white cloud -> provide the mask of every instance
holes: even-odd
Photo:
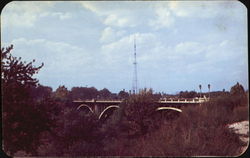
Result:
[[[232,51],[231,47],[233,44],[232,42],[230,47],[230,45],[227,44],[230,43],[224,40],[222,41],[220,43],[216,44],[212,44],[209,46],[207,46],[207,51],[205,55],[206,59],[210,61],[212,63],[220,62],[224,61],[228,61],[228,60],[236,58],[237,56],[234,51]]]
[[[106,27],[102,32],[100,39],[100,42],[104,43],[108,43],[113,42],[113,41],[118,39],[118,38],[122,36],[127,32],[123,30],[117,31],[110,27]]]
[[[150,49],[154,48],[154,46],[151,46],[157,44],[157,40],[155,35],[151,33],[135,33],[137,34],[133,34],[125,36],[118,40],[111,43],[105,44],[101,46],[102,53],[105,57],[107,64],[109,64],[111,65],[115,63],[127,63],[124,65],[130,65],[132,62],[134,50],[134,37],[136,36],[137,51],[138,59],[138,60],[142,60],[139,58],[147,58],[141,56],[146,56]]]
[[[228,40],[225,40],[221,42],[220,45],[222,47],[227,45],[228,44]]]
[[[48,2],[22,2],[14,1],[9,3],[4,7],[4,8],[2,12],[2,22],[3,22],[2,26],[6,27],[11,26],[17,26],[32,27],[37,18],[38,14],[42,12],[49,7],[53,5],[52,3]]]
[[[108,49],[109,51],[117,49],[126,48],[129,46],[131,46],[132,49],[134,45],[134,36],[136,39],[137,47],[141,47],[144,46],[148,47],[148,45],[156,40],[156,36],[154,34],[150,33],[136,33],[124,37],[119,40],[112,43],[107,44],[102,46],[103,49]]]
[[[150,19],[149,21],[149,25],[155,28],[156,29],[158,29],[166,27],[170,27],[174,22],[174,18],[172,14],[168,8],[164,7],[160,7],[155,10],[156,14],[156,18],[154,19]]]
[[[50,7],[54,6],[56,2],[42,1],[44,2],[28,1],[30,2],[25,1],[21,2],[19,1],[13,1],[9,3],[4,7],[3,12],[17,12],[22,13],[20,12],[28,11],[34,13],[40,13],[47,9],[49,7]]]
[[[232,2],[224,1],[226,2],[206,1],[196,1],[192,3],[188,1],[172,1],[150,2],[94,2],[87,1],[83,2],[79,2],[84,8],[89,10],[93,12],[97,15],[101,17],[103,24],[109,26],[126,27],[130,27],[143,26],[148,25],[152,27],[156,30],[164,28],[173,28],[177,18],[209,18],[220,17],[222,18],[226,16],[238,17],[243,12],[239,13],[237,12],[239,8],[243,8],[241,3],[236,2]],[[141,6],[145,5],[149,6],[142,12]],[[223,8],[223,11],[220,9]]]
[[[134,3],[134,5],[130,2],[105,2],[99,1],[97,2],[84,1],[80,2],[76,2],[81,4],[85,9],[89,10],[94,13],[102,19],[102,23],[107,26],[114,27],[119,27],[123,28],[130,27],[134,27],[140,24],[143,19],[139,16],[138,15],[137,9],[141,8],[140,7],[139,3]]]
[[[40,14],[39,17],[51,17],[60,18],[58,19],[63,20],[68,19],[72,17],[72,14],[68,12],[62,13],[64,12],[44,12]]]
[[[200,44],[196,42],[180,42],[182,43],[178,43],[175,48],[176,53],[179,55],[196,55],[204,51],[205,47]]]
[[[13,53],[13,55],[18,57],[22,57],[24,61],[30,61],[34,59],[36,59],[37,63],[39,64],[43,62],[44,62],[45,65],[43,69],[44,74],[43,72],[41,75],[46,75],[46,73],[55,75],[59,73],[69,73],[70,71],[74,72],[76,71],[78,67],[85,66],[81,68],[81,72],[88,71],[89,71],[87,67],[92,63],[93,63],[93,56],[89,56],[87,52],[84,48],[79,47],[62,42],[49,41],[45,39],[34,39],[30,40],[25,38],[17,38],[19,39],[15,39],[11,42],[14,46]]]
[[[34,22],[35,22],[37,17],[36,15],[25,12],[24,12],[21,14],[13,12],[13,13],[6,14],[4,12],[1,19],[2,19],[2,27],[4,28],[10,26],[12,27],[17,26],[26,27],[30,27],[34,26]]]
[[[83,1],[79,2],[76,3],[79,3],[85,8],[89,10],[98,14],[100,14],[101,10],[101,9],[100,5],[97,4],[99,3],[92,1],[94,2],[88,1]],[[104,3],[100,1],[99,4],[101,4]]]
[[[225,41],[220,42],[222,43],[210,44],[210,45],[199,42],[189,41],[177,43],[177,44],[173,46],[169,46],[165,45],[161,42],[158,41],[158,45],[155,45],[155,48],[147,49],[147,53],[143,54],[141,57],[141,62],[148,64],[146,65],[153,66],[156,70],[156,71],[162,68],[166,71],[173,73],[179,73],[184,76],[188,74],[199,73],[204,71],[209,72],[217,72],[217,70],[221,69],[221,65],[223,65],[236,57],[239,58],[234,54],[232,53],[235,51],[229,51],[230,47],[227,45],[220,46],[221,44],[225,44]]]
[[[239,14],[241,14],[245,12],[239,12],[239,7],[243,11],[245,9],[242,5],[242,4],[236,1],[196,1],[192,3],[188,1],[173,1],[165,2],[167,1],[163,1],[161,2],[157,2],[153,3],[154,13],[155,14],[154,18],[150,18],[148,21],[148,25],[152,27],[156,30],[164,28],[172,28],[177,20],[176,18],[220,18],[225,19],[225,17],[229,17],[235,19],[235,20],[239,20]],[[243,18],[243,16],[240,17]]]
[[[203,62],[206,60],[206,55],[208,47],[200,43],[196,42],[181,42],[173,46],[169,46],[158,38],[155,34],[151,33],[136,33],[137,53],[137,58],[138,62],[142,69],[150,69],[154,68],[157,71],[165,67],[164,71],[168,70],[173,72],[178,71],[183,71],[191,67],[195,64]],[[105,57],[107,64],[113,65],[117,65],[119,63],[127,63],[124,65],[130,65],[133,61],[133,57],[134,47],[133,49],[134,41],[134,35],[129,35],[111,43],[105,44],[102,47],[102,53]]]
[[[115,38],[115,31],[110,27],[106,27],[102,32],[100,40],[102,43],[107,42],[112,42]]]
[[[188,1],[172,1],[170,2],[169,3],[169,7],[174,14],[179,17],[190,17],[197,18],[195,17],[202,18],[212,18],[218,16],[222,16],[227,15],[225,16],[231,15],[229,16],[234,16],[236,15],[238,10],[235,9],[241,7],[242,8],[243,7],[241,3],[237,1],[195,1],[192,3],[191,3]]]
[[[193,9],[197,9],[198,8],[194,6],[194,4],[191,4],[184,1],[179,2],[177,1],[171,1],[173,2],[169,2],[169,7],[172,12],[176,15],[181,17],[185,17],[190,16],[193,11],[191,10],[192,8],[193,5],[194,7]]]
[[[12,2],[7,4],[4,8],[2,12],[1,19],[2,17],[2,27],[33,27],[38,19],[41,17],[49,16],[52,17],[56,17],[62,20],[70,18],[72,16],[69,12],[64,13],[60,12],[51,12],[47,10],[51,9],[57,2],[53,2],[41,1],[40,2],[32,1],[27,2],[23,1],[14,1]]]
[[[134,23],[132,19],[131,18],[127,16],[128,17],[119,17],[115,14],[110,14],[112,15],[108,15],[106,19],[104,20],[104,24],[110,26],[126,27],[133,27],[136,26],[132,23]]]

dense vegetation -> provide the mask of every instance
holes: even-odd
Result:
[[[49,87],[40,85],[37,79],[32,76],[39,71],[43,65],[37,67],[33,65],[34,61],[28,63],[21,61],[21,58],[16,58],[11,55],[12,46],[5,49],[1,49],[1,69],[3,117],[3,140],[4,150],[8,155],[22,156],[27,155],[50,156],[192,156],[203,155],[224,156],[239,155],[241,147],[245,145],[234,132],[230,131],[225,125],[239,121],[248,120],[248,92],[238,83],[231,88],[230,92],[211,92],[211,100],[200,106],[191,106],[182,108],[182,113],[171,111],[155,111],[157,106],[154,102],[163,96],[159,93],[153,93],[152,89],[147,89],[141,90],[139,94],[135,94],[131,95],[123,90],[116,94],[111,92],[107,89],[98,90],[93,87],[74,87],[69,91],[64,85],[60,86],[54,91]],[[112,113],[105,121],[101,122],[96,115],[83,111],[77,111],[72,101],[79,99],[124,99],[119,108]],[[172,97],[191,98],[199,96],[195,91],[184,91]]]

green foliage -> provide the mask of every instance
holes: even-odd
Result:
[[[153,93],[154,99],[157,100],[161,100],[159,99],[163,97],[162,96],[161,93]]]
[[[198,96],[197,92],[193,91],[187,92],[189,91],[182,91],[179,93],[179,97],[182,98],[193,98],[198,97]]]
[[[100,147],[102,146],[102,138],[103,138],[99,129],[100,128],[99,124],[98,119],[95,115],[91,115],[90,113],[85,113],[84,111],[80,112],[74,108],[68,108],[70,107],[64,109],[60,116],[60,119],[57,120],[57,127],[45,137],[42,137],[45,139],[49,137],[52,141],[48,142],[49,146],[41,144],[37,153],[41,156],[80,156],[84,155],[85,156],[89,156],[98,155],[99,151],[101,151]]]
[[[151,94],[144,91],[142,94],[134,95],[129,98],[123,103],[122,108],[117,111],[109,125],[108,131],[112,133],[104,140],[106,145],[104,148],[103,155],[110,156],[200,156],[204,155],[219,156],[235,156],[239,154],[242,146],[246,144],[241,141],[237,135],[227,128],[227,124],[249,119],[247,103],[237,106],[237,100],[235,96],[227,95],[222,95],[201,106],[193,106],[182,108],[183,112],[174,120],[159,121],[161,125],[160,129],[154,128],[149,129],[147,132],[142,132],[141,124],[150,127],[149,120],[153,121],[154,115],[150,111],[150,106],[142,106],[152,104],[154,99]],[[153,124],[157,124],[155,120]],[[232,111],[231,107],[234,107]],[[116,120],[115,118],[121,118]]]
[[[236,85],[235,84],[232,88],[231,86],[230,93],[232,95],[237,95],[235,96],[240,95],[245,95],[245,92],[243,86],[241,85],[237,82]]]
[[[234,108],[242,106],[247,106],[248,104],[248,99],[246,93],[244,91],[243,87],[238,83],[232,87],[230,91],[230,93],[225,93],[216,97],[211,100],[210,104],[215,105],[226,107],[227,110],[234,110]]]
[[[128,93],[123,90],[119,92],[118,95],[119,98],[125,99],[129,97],[129,93]]]
[[[127,126],[126,131],[127,134],[128,132],[128,137],[134,137],[146,134],[150,129],[154,123],[153,124],[152,116],[154,112],[156,107],[154,101],[155,101],[151,90],[147,91],[148,90],[143,90],[137,95],[133,95],[130,97],[124,102],[123,102],[121,106],[125,106],[121,109],[125,110],[123,112],[123,124]]]
[[[36,89],[38,80],[32,77],[34,74],[38,73],[39,70],[43,65],[36,67],[32,65],[35,61],[28,63],[21,61],[21,58],[17,58],[12,56],[10,52],[13,48],[13,45],[5,49],[3,47],[1,50],[1,58],[2,56],[1,67],[2,71],[1,76],[3,95],[3,123],[4,121],[3,130],[4,146],[4,150],[11,155],[20,150],[23,150],[29,153],[35,154],[36,150],[37,144],[39,144],[39,135],[41,132],[49,129],[52,122],[48,113],[48,109],[41,108],[34,98],[32,96],[32,90]]]
[[[2,70],[1,74],[2,84],[12,86],[20,86],[24,87],[29,86],[27,87],[34,86],[35,86],[38,81],[31,77],[35,74],[38,73],[39,69],[42,68],[43,64],[42,65],[38,67],[35,67],[31,64],[35,62],[35,60],[26,64],[26,62],[22,62],[20,58],[13,57],[10,53],[10,52],[13,48],[13,45],[11,45],[11,46],[5,49],[3,47],[1,50],[1,70]]]
[[[110,98],[111,96],[111,92],[106,88],[103,89],[99,91],[99,96],[98,94],[99,98]]]
[[[47,86],[45,86],[38,84],[38,85],[37,87],[33,87],[31,90],[31,95],[34,99],[38,101],[41,100],[48,98],[51,98],[52,96],[52,88]]]
[[[242,142],[236,134],[229,130],[226,126],[228,123],[232,123],[241,120],[248,120],[248,111],[246,106],[237,107],[234,111],[228,110],[227,105],[221,105],[222,102],[226,103],[228,98],[224,98],[223,102],[222,99],[211,102],[201,106],[183,108],[183,111],[179,118],[171,122],[162,125],[161,129],[154,132],[151,132],[144,137],[140,137],[131,148],[128,149],[129,153],[135,156],[200,156],[204,155],[219,156],[235,156],[240,154],[240,148],[246,144]],[[244,117],[241,116],[243,113]]]
[[[57,99],[62,100],[66,100],[68,98],[69,92],[65,86],[63,85],[64,86],[59,86],[56,90],[54,94],[54,97]]]
[[[70,94],[69,94],[71,99],[73,100],[78,99],[90,99],[97,98],[98,92],[99,91],[95,88],[93,87],[87,88],[89,87],[73,87],[70,92]]]
[[[229,95],[229,92],[226,92],[225,90],[223,91],[216,91],[210,92],[210,96],[211,98],[215,98],[224,96]]]
[[[178,122],[169,126],[165,126],[155,133],[153,133],[144,138],[139,139],[131,150],[131,154],[135,152],[134,156],[180,156],[226,156],[235,156],[239,153],[239,149],[242,144],[239,139],[237,135],[231,132],[223,126],[220,126],[216,128],[212,128],[208,126],[203,127],[195,126],[191,123],[188,122],[191,120],[183,122],[185,123]]]
[[[230,94],[231,98],[235,98],[234,99],[232,102],[234,103],[234,107],[242,106],[243,105],[247,105],[248,101],[248,96],[244,89],[242,85],[240,85],[237,81],[237,84],[232,87],[231,86]]]

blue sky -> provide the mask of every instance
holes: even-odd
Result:
[[[158,1],[154,2],[132,1],[121,2],[103,1],[92,2],[88,1],[62,2],[43,1],[25,2],[15,1],[7,4],[1,14],[1,41],[2,47],[14,45],[13,55],[20,57],[27,62],[36,59],[37,66],[44,62],[44,66],[36,76],[42,85],[51,86],[54,90],[60,85],[64,85],[69,89],[75,86],[93,86],[99,89],[107,88],[113,92],[118,92],[123,89],[128,90],[132,88],[133,68],[134,36],[136,36],[138,70],[138,88],[150,87],[157,92],[175,93],[186,90],[199,90],[198,84],[203,85],[202,92],[208,91],[207,85],[211,83],[211,90],[215,91],[224,89],[229,90],[231,86],[239,82],[248,90],[248,61],[247,38],[247,9],[243,4],[237,1]]]

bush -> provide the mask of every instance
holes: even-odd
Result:
[[[105,122],[100,123],[96,117],[87,113],[82,113],[70,108],[65,108],[65,113],[62,117],[60,128],[56,129],[57,136],[51,136],[51,141],[46,147],[45,145],[40,148],[40,154],[46,156],[50,155],[53,156],[205,156],[235,156],[240,153],[240,149],[244,144],[234,132],[228,129],[226,125],[230,123],[244,120],[248,120],[248,110],[247,101],[242,99],[238,96],[229,94],[214,98],[200,106],[190,106],[182,108],[182,112],[177,118],[177,115],[169,112],[155,113],[156,106],[154,101],[158,100],[150,91],[143,90],[138,94],[129,96],[120,106]],[[46,150],[51,154],[46,155]]]
[[[154,127],[154,121],[152,116],[156,108],[156,106],[154,102],[155,100],[151,90],[147,91],[148,90],[143,90],[137,95],[133,95],[131,96],[121,104],[122,116],[120,122],[121,127],[123,128],[123,132],[125,132],[128,134],[127,137],[135,137],[143,135],[147,133],[153,129]]]
[[[208,107],[200,107],[189,107],[185,108],[179,118],[174,121],[167,124],[163,124],[160,130],[149,134],[145,137],[141,137],[140,139],[136,141],[136,145],[131,149],[132,153],[137,153],[133,156],[202,156],[206,155],[213,156],[234,156],[240,153],[240,147],[244,144],[235,133],[227,128],[224,123],[227,123],[226,119],[222,118],[226,116],[226,111],[222,111],[217,113],[214,112],[220,109],[212,110]]]
[[[100,130],[97,116],[91,113],[87,113],[84,111],[78,111],[74,108],[68,108],[70,107],[64,109],[60,116],[61,119],[57,121],[57,127],[40,139],[48,139],[40,146],[39,151],[39,156],[79,156],[98,155],[99,151],[102,147],[102,136]]]
[[[238,107],[234,109],[233,114],[231,117],[232,121],[230,122],[237,122],[247,120],[249,120],[249,107],[247,106],[240,106],[242,107]]]
[[[157,129],[156,126],[157,126],[155,121],[156,117],[155,112],[156,106],[155,101],[158,99],[153,95],[152,90],[148,90],[144,89],[139,94],[135,94],[130,96],[125,100],[121,104],[119,109],[115,111],[113,115],[107,121],[102,127],[102,131],[105,135],[104,144],[106,144],[104,148],[104,153],[110,155],[110,156],[114,155],[119,156],[129,156],[129,152],[128,148],[134,144],[133,142],[144,135]]]
[[[166,120],[165,123],[160,122],[162,126],[158,130],[151,128],[148,132],[133,139],[121,141],[122,144],[117,143],[120,152],[115,154],[129,156],[205,156],[235,156],[240,154],[242,145],[246,145],[239,138],[239,136],[227,128],[227,124],[248,119],[248,107],[245,100],[239,99],[238,96],[226,95],[214,99],[200,106],[191,106],[182,108],[182,112],[180,116],[174,120]],[[130,103],[129,105],[133,107],[134,105]],[[115,142],[120,142],[117,138]],[[136,127],[140,129],[137,125]]]

